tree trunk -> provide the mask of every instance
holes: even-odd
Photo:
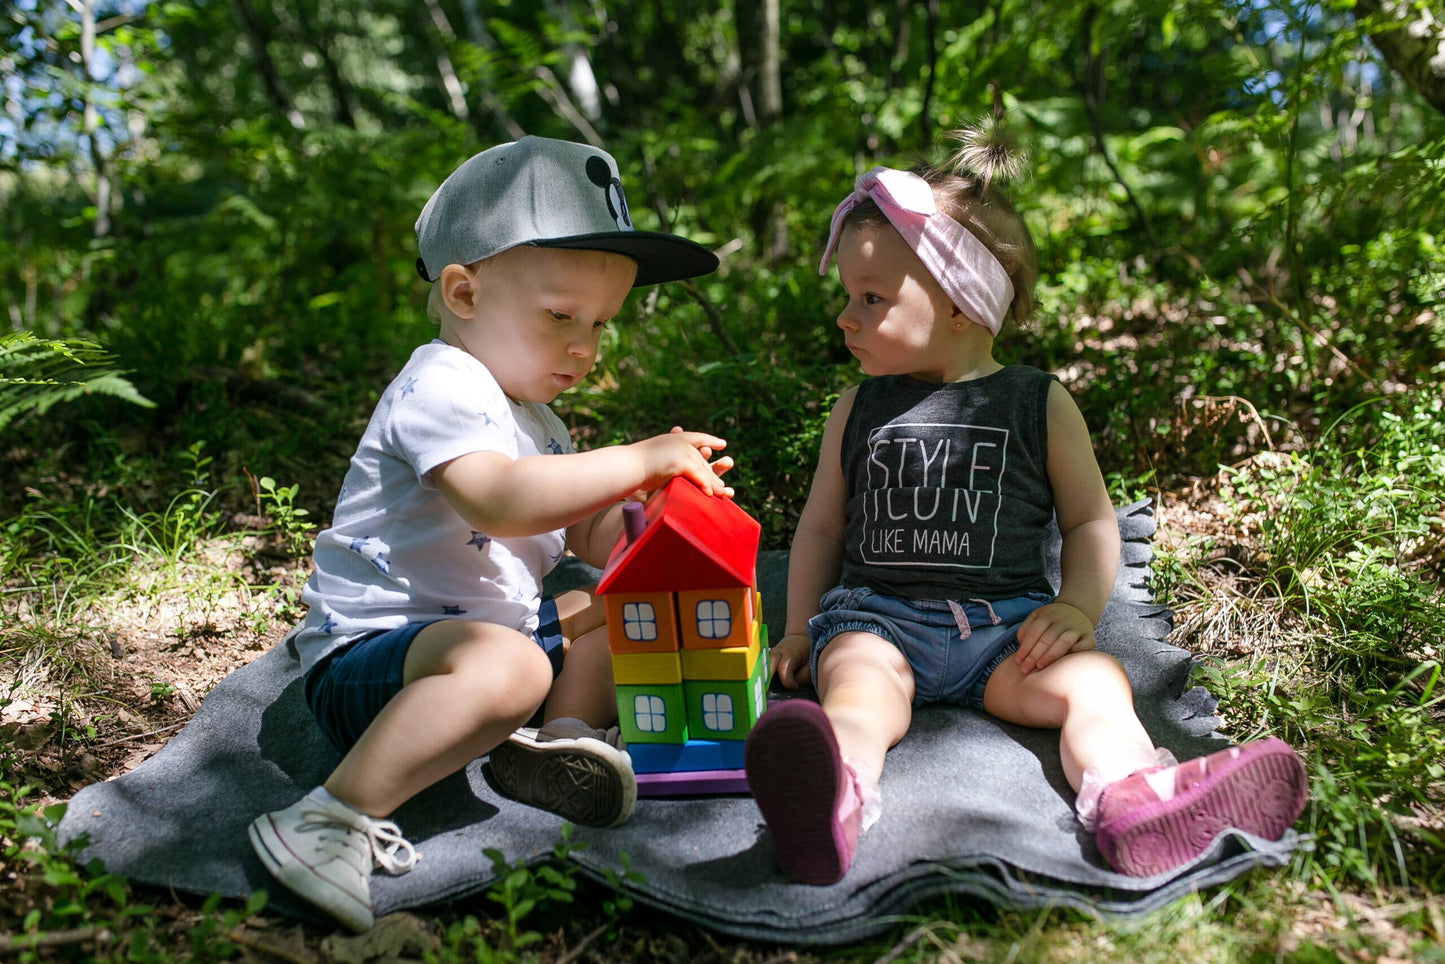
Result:
[[[760,74],[759,79],[758,122],[761,129],[777,129],[781,124],[783,109],[781,86],[781,53],[780,0],[762,0],[758,40]],[[788,236],[785,205],[783,199],[775,197],[766,202],[763,237],[765,261],[770,264],[778,263],[787,256]]]
[[[463,103],[464,116],[469,115],[472,128],[483,143],[490,143],[498,134],[513,141],[521,138],[525,133],[491,89],[492,79],[490,68],[480,67],[471,85],[487,114],[495,122],[496,130],[488,130],[484,125],[484,118],[478,112],[470,112]],[[494,51],[497,45],[488,32],[474,0],[462,0],[461,7],[469,41],[488,51]],[[427,0],[433,20],[442,36],[444,46],[456,38],[445,14],[434,0]],[[444,49],[438,59],[438,70],[450,95],[450,87],[446,77],[452,65]],[[457,79],[453,70],[452,79]]]
[[[936,77],[938,56],[937,29],[939,14],[938,0],[929,0],[926,6],[925,16],[927,59],[927,74],[919,119],[921,144],[926,148],[932,144],[931,106]]]
[[[1445,22],[1432,13],[1428,5],[1401,0],[1357,0],[1352,9],[1357,19],[1382,13],[1382,21],[1371,32],[1370,37],[1392,68],[1436,110],[1445,114]]]
[[[763,0],[759,40],[760,68],[759,91],[759,124],[764,128],[772,126],[781,119],[783,109],[780,74],[780,0]]]
[[[232,10],[249,43],[254,68],[261,79],[266,95],[278,112],[285,116],[293,128],[304,127],[304,120],[291,102],[282,80],[269,53],[266,29],[250,0],[231,0]]]
[[[332,96],[336,120],[346,127],[356,129],[352,89],[341,73],[340,67],[332,51],[331,39],[332,31],[330,24],[319,24],[310,16],[305,4],[296,4],[293,9],[306,39],[314,49],[321,63],[328,88]]]
[[[83,101],[83,129],[96,178],[94,201],[96,214],[93,229],[94,237],[101,238],[108,236],[110,229],[111,184],[108,158],[98,136],[99,115],[91,89],[95,79],[92,74],[96,31],[93,0],[71,0],[71,5],[81,16],[81,62]]]
[[[1157,264],[1160,254],[1148,215],[1126,179],[1115,163],[1108,149],[1101,111],[1101,103],[1105,99],[1107,90],[1104,58],[1095,50],[1094,26],[1101,9],[1096,3],[1089,3],[1082,18],[1079,34],[1083,63],[1077,85],[1097,151],[1116,182],[1121,188],[1148,242],[1151,261]]]

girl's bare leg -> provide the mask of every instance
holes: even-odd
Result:
[[[881,774],[886,751],[902,738],[911,723],[911,705],[914,693],[914,679],[907,661],[895,646],[879,636],[864,632],[842,633],[831,641],[819,657],[817,686],[821,704],[831,723],[841,752],[865,781],[876,784]]]
[[[984,709],[999,719],[1027,726],[1060,729],[1060,754],[1067,780],[1076,792],[1080,788],[1085,769],[1123,756],[1147,765],[1153,762],[1154,744],[1133,710],[1132,690],[1122,666],[1112,657],[1094,650],[1068,654],[1046,668],[1024,675],[1012,658],[1001,662],[985,686]]]

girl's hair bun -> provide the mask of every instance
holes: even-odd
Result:
[[[952,156],[950,165],[954,173],[963,176],[974,174],[985,188],[994,181],[1005,182],[1016,180],[1023,174],[1028,161],[1027,154],[1007,133],[1003,125],[1003,106],[997,85],[991,85],[995,97],[994,110],[970,124],[949,133],[949,137],[960,145]]]

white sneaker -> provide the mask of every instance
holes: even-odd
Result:
[[[628,818],[636,802],[636,782],[630,759],[615,726],[607,731],[595,729],[578,719],[563,718],[548,723],[539,729],[520,728],[490,753],[488,766],[500,792],[514,800],[555,813],[575,824],[596,827],[616,827]]]
[[[289,808],[265,814],[249,824],[248,835],[253,847],[268,871],[288,888],[357,932],[369,930],[374,922],[369,891],[369,876],[375,865],[397,875],[409,871],[420,857],[393,822],[368,817],[338,801],[320,799],[314,791]]]

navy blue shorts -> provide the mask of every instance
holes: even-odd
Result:
[[[914,708],[929,703],[945,703],[982,709],[985,686],[996,667],[1017,649],[1017,628],[1032,611],[1054,599],[1045,592],[990,602],[970,601],[959,607],[961,615],[956,615],[947,600],[906,600],[880,594],[870,589],[839,586],[826,592],[820,603],[822,611],[808,622],[811,641],[810,668],[816,683],[819,657],[825,647],[840,634],[853,631],[872,633],[892,643],[906,658],[915,678]],[[960,630],[960,618],[970,627],[966,634]]]
[[[404,663],[409,647],[419,632],[431,623],[417,622],[397,629],[364,636],[327,656],[307,673],[304,686],[306,701],[326,737],[342,753],[347,752],[390,700],[404,685]],[[539,625],[533,637],[550,658],[554,680],[562,668],[564,650],[559,615],[554,601],[549,597],[542,600],[539,612]]]

